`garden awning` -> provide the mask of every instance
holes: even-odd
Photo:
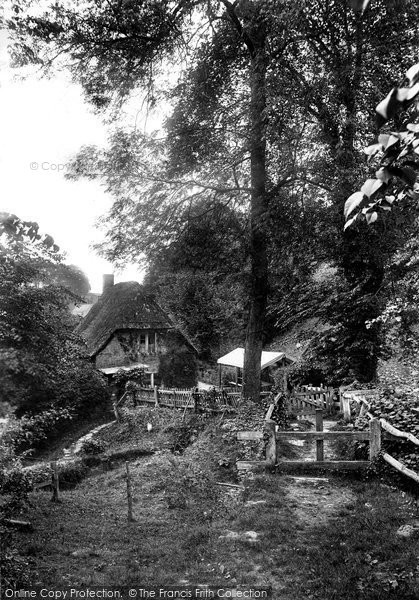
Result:
[[[227,366],[236,367],[243,369],[244,361],[244,348],[237,348],[219,359],[217,361],[218,364]],[[274,352],[262,351],[261,362],[261,368],[262,370],[280,361],[285,358],[287,363],[294,362],[290,358],[286,356],[284,352]]]

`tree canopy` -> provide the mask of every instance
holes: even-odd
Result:
[[[392,79],[409,65],[417,48],[414,28],[419,10],[414,1],[386,3],[384,7],[337,0],[301,0],[297,2],[239,1],[121,2],[54,2],[45,13],[22,13],[26,1],[20,0],[9,24],[14,36],[14,63],[36,62],[48,71],[57,60],[66,65],[96,109],[105,111],[113,126],[107,149],[84,148],[74,160],[70,176],[102,177],[115,201],[105,221],[108,236],[101,250],[113,262],[148,260],[150,281],[159,282],[161,290],[184,290],[177,308],[191,330],[207,344],[228,331],[224,321],[211,318],[221,294],[232,290],[223,315],[235,315],[231,328],[240,327],[240,310],[247,312],[245,394],[257,397],[261,348],[278,322],[292,323],[292,312],[300,315],[300,299],[310,297],[307,288],[318,265],[326,261],[335,266],[341,281],[329,302],[306,304],[306,314],[317,311],[333,328],[321,343],[340,362],[339,375],[367,380],[373,378],[381,345],[379,320],[385,301],[386,273],[392,257],[408,239],[412,229],[393,225],[374,230],[363,228],[343,231],[343,205],[368,168],[359,150],[374,125],[370,102],[378,100]],[[150,110],[163,104],[171,109],[160,133],[126,129],[118,118],[122,105],[138,104],[138,96]],[[202,294],[198,320],[190,308]]]

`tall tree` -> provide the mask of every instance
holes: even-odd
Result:
[[[199,20],[199,27],[206,23],[205,31],[198,40],[194,39],[188,48],[190,60],[202,68],[202,50],[220,48],[220,41],[226,40],[234,50],[229,68],[229,83],[247,71],[247,81],[241,85],[247,107],[241,117],[248,131],[245,154],[250,163],[248,174],[249,185],[246,190],[238,182],[234,167],[227,179],[227,185],[222,185],[218,174],[215,184],[204,180],[202,188],[232,195],[249,194],[249,245],[250,269],[248,292],[249,296],[249,313],[245,345],[244,394],[257,399],[260,386],[260,364],[268,290],[267,232],[266,228],[269,185],[267,172],[266,107],[267,100],[268,44],[272,42],[278,50],[286,26],[278,19],[283,9],[282,3],[278,4],[273,12],[270,1],[256,2],[248,0],[234,3],[227,0],[211,3],[201,1],[159,2],[150,0],[139,6],[135,2],[79,3],[73,10],[58,2],[51,5],[49,12],[42,16],[22,17],[19,13],[12,19],[11,26],[15,32],[16,52],[20,62],[42,60],[47,64],[55,52],[68,55],[73,75],[82,83],[89,98],[98,106],[106,105],[115,93],[121,100],[140,83],[148,83],[151,95],[158,63],[175,51],[184,48],[184,42]],[[224,87],[216,73],[211,82],[214,87],[212,98]],[[199,185],[193,177],[184,195],[185,201]],[[224,117],[218,110],[218,117]]]

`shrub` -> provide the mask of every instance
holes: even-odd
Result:
[[[17,553],[13,546],[13,540],[12,533],[3,520],[14,516],[28,504],[28,493],[32,487],[31,476],[22,469],[21,462],[15,455],[13,445],[2,437],[0,441],[0,495],[2,499],[0,506],[0,587],[16,587],[20,585],[28,584],[28,562]]]
[[[77,460],[61,465],[59,469],[59,481],[60,485],[63,489],[68,488],[74,487],[81,481],[85,478],[89,470],[88,466],[84,464],[82,460]]]
[[[67,423],[73,419],[74,413],[67,409],[51,408],[35,415],[26,415],[18,419],[12,420],[8,430],[5,435],[6,437],[14,447],[16,451],[20,452],[39,447],[50,437],[59,432]]]
[[[94,455],[103,453],[106,449],[107,445],[103,440],[90,439],[83,442],[81,450],[85,454],[90,455]]]
[[[198,370],[197,361],[194,352],[184,345],[183,341],[176,333],[172,333],[168,340],[168,349],[166,354],[161,356],[159,366],[158,377],[163,381],[165,386],[170,387],[175,387],[184,388],[196,386],[197,374]]]

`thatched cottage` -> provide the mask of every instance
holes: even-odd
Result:
[[[106,375],[112,375],[122,368],[128,369],[142,367],[149,376],[149,384],[154,385],[154,376],[158,371],[160,357],[167,352],[169,338],[177,333],[187,346],[191,346],[190,342],[179,332],[170,318],[157,303],[153,297],[146,294],[142,285],[136,282],[124,282],[113,285],[113,279],[109,278],[105,281],[103,294],[91,308],[77,329],[86,342],[90,356],[96,367]]]

